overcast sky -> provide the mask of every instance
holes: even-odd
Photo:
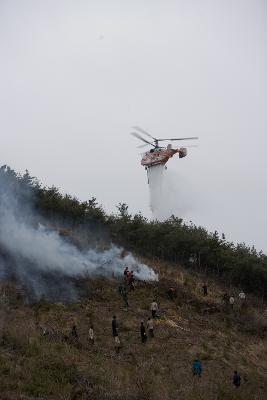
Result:
[[[146,175],[141,165],[137,139],[129,135],[132,125],[139,125],[158,137],[199,136],[199,147],[190,149],[188,157],[181,159],[175,157],[169,162],[168,171],[172,181],[172,204],[176,204],[180,216],[213,230],[225,232],[227,238],[238,242],[245,241],[267,252],[267,184],[266,180],[267,166],[266,148],[267,144],[267,78],[267,4],[266,0],[134,0],[45,0],[0,0],[0,164],[8,164],[19,172],[28,169],[46,185],[56,185],[62,190],[85,200],[95,195],[108,211],[114,211],[118,202],[126,202],[132,212],[142,211],[146,216],[150,216]]]

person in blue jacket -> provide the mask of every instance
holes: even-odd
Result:
[[[196,358],[193,363],[192,368],[193,375],[197,375],[195,376],[201,377],[202,370],[202,366],[200,360],[197,358]]]

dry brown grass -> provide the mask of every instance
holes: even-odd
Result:
[[[91,292],[90,298],[84,299],[79,303],[70,305],[54,304],[40,304],[38,308],[15,303],[13,291],[9,288],[11,302],[2,303],[0,315],[0,328],[4,338],[0,347],[0,379],[2,398],[28,400],[37,398],[63,400],[93,399],[128,400],[146,399],[151,400],[203,399],[208,400],[222,399],[231,400],[262,400],[266,398],[267,354],[266,338],[259,333],[264,323],[260,315],[262,309],[254,302],[241,312],[226,313],[223,309],[209,315],[205,310],[221,306],[220,297],[224,289],[211,282],[208,298],[203,298],[200,284],[201,276],[160,264],[154,267],[160,272],[161,280],[157,285],[141,285],[129,294],[130,309],[124,312],[122,300],[117,293],[118,281],[100,279],[88,282]],[[149,306],[155,296],[158,300],[161,318],[155,322],[155,337],[142,344],[139,335],[139,324],[142,319],[146,320],[150,315]],[[111,319],[114,314],[117,316],[122,347],[119,355],[115,355],[113,338],[111,334]],[[193,378],[191,372],[191,364],[197,354],[203,362],[203,375],[201,379]],[[79,344],[64,340],[75,320],[80,337]],[[237,391],[232,385],[231,376],[236,368],[246,380]],[[178,297],[172,302],[166,298],[166,289],[171,282],[178,287]],[[95,345],[89,346],[87,334],[90,323],[94,325],[96,338]],[[36,323],[48,327],[52,333],[47,337],[42,337]]]

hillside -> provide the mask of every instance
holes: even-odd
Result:
[[[107,215],[94,197],[84,203],[67,195],[62,195],[56,187],[46,188],[26,172],[22,177],[4,165],[0,170],[0,367],[1,400],[83,400],[87,399],[128,400],[226,399],[259,400],[266,398],[267,384],[267,343],[266,334],[267,256],[243,244],[233,244],[217,233],[209,233],[204,228],[185,224],[182,219],[173,217],[163,223],[148,220],[139,214],[130,216],[126,203],[118,204],[118,214]],[[159,317],[155,321],[155,337],[141,344],[139,323],[150,316],[150,305],[154,298],[159,303]],[[130,307],[127,312],[118,289],[123,282],[122,273],[126,264],[133,270],[137,279],[135,289],[128,293]],[[113,315],[117,316],[122,347],[118,355],[115,351],[111,323]],[[201,379],[192,376],[191,365],[196,356],[202,361],[203,373]],[[238,390],[232,385],[233,370],[241,372],[242,384]],[[233,310],[221,300],[226,292],[237,299]],[[95,345],[88,342],[88,330],[92,324],[95,331]],[[244,307],[237,301],[241,287],[247,295]],[[166,291],[171,287],[177,288],[177,298],[170,300]],[[77,326],[79,340],[75,340],[70,333],[73,324]],[[208,297],[202,294],[202,284],[208,280]]]
[[[234,243],[227,240],[225,233],[209,232],[203,227],[185,223],[182,218],[172,216],[169,220],[163,222],[155,221],[149,221],[140,214],[130,215],[127,204],[123,203],[118,204],[116,214],[107,214],[94,197],[82,202],[67,194],[63,195],[56,187],[45,187],[34,177],[30,176],[27,170],[24,175],[18,174],[7,166],[1,166],[0,171],[0,244],[4,242],[4,247],[8,247],[18,241],[18,229],[24,239],[22,224],[30,230],[34,239],[35,235],[34,230],[43,225],[56,229],[60,232],[69,231],[76,232],[81,248],[95,247],[114,243],[143,257],[182,265],[190,270],[202,272],[220,281],[227,286],[241,286],[247,292],[252,293],[263,300],[267,298],[267,256],[261,251],[257,251],[254,246],[250,247],[243,243]],[[7,233],[14,237],[13,241],[8,240]],[[12,256],[17,251],[16,246],[12,250]],[[19,264],[23,261],[19,256]]]
[[[264,332],[263,308],[253,296],[247,299],[248,304],[242,312],[236,307],[234,312],[224,310],[221,300],[224,288],[210,281],[209,294],[204,299],[200,285],[205,277],[184,271],[180,266],[157,263],[154,267],[160,274],[159,282],[148,284],[137,282],[135,290],[129,293],[129,312],[124,311],[123,302],[118,292],[119,281],[115,279],[85,279],[82,283],[87,289],[86,295],[79,301],[71,304],[40,302],[30,305],[25,304],[23,292],[19,294],[12,284],[2,284],[1,294],[1,320],[2,342],[0,348],[0,365],[1,399],[38,399],[111,399],[201,399],[265,399],[267,388],[267,341]],[[161,316],[155,323],[155,337],[142,344],[139,332],[140,321],[150,316],[150,302],[157,297]],[[119,356],[115,353],[110,321],[115,313],[117,317],[122,348]],[[201,379],[192,376],[191,363],[197,355],[203,363],[203,375]],[[242,386],[236,390],[230,378],[236,368],[242,375]],[[69,334],[73,322],[78,326],[79,342],[70,341]],[[178,287],[177,298],[172,302],[165,294],[170,285]],[[88,341],[88,329],[92,323],[95,330],[95,345],[90,345]],[[47,331],[47,335],[42,334],[44,327]]]

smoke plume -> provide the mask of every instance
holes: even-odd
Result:
[[[122,275],[125,266],[134,271],[137,279],[146,280],[156,280],[157,276],[151,268],[141,263],[131,254],[124,255],[123,249],[111,244],[108,249],[102,250],[95,248],[87,248],[82,251],[67,241],[57,232],[46,227],[42,218],[34,212],[31,204],[32,198],[29,192],[21,194],[20,190],[1,175],[0,180],[0,261],[1,279],[15,277],[16,281],[30,290],[34,298],[49,297],[75,299],[76,295],[75,288],[71,282],[72,278],[88,276],[93,278],[97,276],[116,277]]]

